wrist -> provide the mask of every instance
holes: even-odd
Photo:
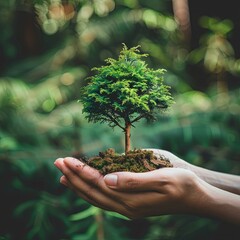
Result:
[[[200,216],[209,218],[216,219],[235,224],[240,224],[240,196],[237,195],[230,192],[225,191],[209,184],[203,180],[199,179],[198,183],[199,195],[197,200],[197,204],[195,204],[195,213]]]
[[[188,163],[188,169],[195,173],[198,177],[209,184],[216,186],[216,181],[220,181],[217,179],[216,180],[211,170],[208,170],[192,164]]]
[[[206,182],[211,185],[221,189],[235,194],[240,195],[240,176],[224,173],[218,172],[211,170],[206,169],[201,167],[195,166],[191,164],[188,163],[188,169],[195,173],[198,177]]]
[[[189,209],[190,213],[196,215],[204,217],[208,217],[209,211],[208,206],[210,201],[211,202],[212,202],[211,189],[211,185],[210,185],[204,181],[195,174],[195,178],[193,180],[193,186],[191,187],[191,191],[188,192],[192,194],[188,194],[185,198],[186,202],[186,205]]]

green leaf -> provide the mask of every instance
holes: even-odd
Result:
[[[77,221],[88,218],[89,217],[96,215],[99,210],[99,209],[93,206],[90,206],[89,208],[81,212],[74,214],[71,215],[70,218],[71,221]]]
[[[105,214],[110,216],[113,217],[118,218],[124,220],[129,220],[129,218],[125,217],[125,216],[115,212],[107,211],[106,210]]]

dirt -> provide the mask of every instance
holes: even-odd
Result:
[[[110,148],[103,152],[99,152],[99,155],[92,157],[88,159],[79,159],[90,166],[100,171],[104,175],[113,172],[123,171],[138,172],[145,172],[154,170],[165,167],[173,167],[169,159],[162,155],[157,158],[153,153],[153,151],[148,150],[136,149],[128,152],[127,155],[123,154],[117,154],[114,149]]]

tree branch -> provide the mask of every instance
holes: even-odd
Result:
[[[114,123],[119,127],[124,130],[126,129],[124,127],[120,125],[120,123],[113,118],[110,114],[106,113],[106,116],[110,118],[110,120]]]
[[[142,114],[136,117],[136,118],[131,121],[131,124],[139,120],[144,117],[145,114]]]

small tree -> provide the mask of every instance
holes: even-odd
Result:
[[[145,54],[140,54],[139,46],[128,49],[125,43],[117,61],[109,57],[106,61],[107,65],[97,68],[91,69],[97,71],[97,74],[89,78],[89,84],[82,89],[80,100],[83,105],[83,110],[89,122],[105,122],[112,127],[118,126],[125,132],[125,155],[130,151],[130,130],[134,123],[143,118],[154,121],[157,108],[161,110],[168,108],[173,101],[169,91],[169,87],[163,84],[163,75],[166,70],[162,69],[155,70],[148,68],[146,63],[141,58],[148,56]]]

